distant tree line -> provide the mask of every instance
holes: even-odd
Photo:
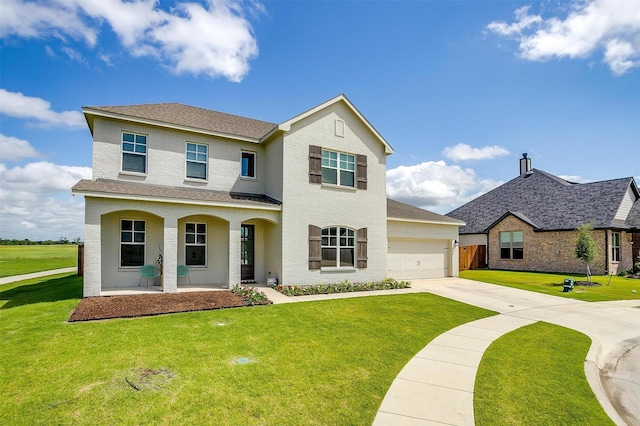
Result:
[[[0,245],[77,245],[82,244],[82,240],[79,236],[71,240],[65,237],[61,237],[57,240],[48,240],[34,241],[27,239],[21,239],[23,240],[15,239],[8,239],[0,238]]]

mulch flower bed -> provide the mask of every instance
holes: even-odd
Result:
[[[82,299],[79,303],[69,319],[69,322],[121,318],[126,318],[184,312],[241,307],[259,304],[270,304],[271,302],[267,300],[262,303],[250,303],[241,296],[230,291],[206,291],[202,292],[175,293],[169,294],[149,294],[116,296],[94,297]]]

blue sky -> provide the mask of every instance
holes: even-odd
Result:
[[[0,237],[7,238],[51,239],[83,237],[84,199],[70,196],[70,187],[81,178],[91,178],[91,137],[80,111],[81,106],[175,102],[280,123],[343,92],[396,150],[387,161],[389,196],[442,214],[517,176],[519,156],[527,151],[534,167],[581,183],[629,176],[640,180],[640,7],[637,0],[534,1],[202,1],[44,0],[40,1],[0,0]]]

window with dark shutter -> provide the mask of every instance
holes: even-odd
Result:
[[[356,157],[356,169],[357,189],[362,189],[367,190],[367,156],[358,154]]]
[[[309,225],[309,270],[317,270],[321,268],[322,257],[321,252],[321,228],[313,225]]]
[[[322,160],[322,148],[319,146],[309,145],[309,183],[318,184],[322,184],[322,168],[321,164]]]
[[[367,228],[362,228],[357,230],[357,268],[367,268],[367,259],[368,261],[367,252]]]

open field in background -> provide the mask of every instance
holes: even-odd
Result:
[[[602,284],[602,286],[589,287],[583,286],[576,286],[572,292],[563,292],[563,284],[565,277],[579,281],[586,281],[586,277],[582,275],[508,271],[479,269],[460,272],[460,277],[473,280],[490,283],[537,292],[557,296],[592,302],[599,301],[622,300],[640,299],[640,280],[613,276],[592,276],[592,281]]]
[[[494,342],[485,353],[477,372],[474,398],[474,417],[477,425],[535,425],[614,425],[597,401],[595,396],[584,376],[584,358],[591,344],[589,337],[576,331],[543,322],[538,322],[506,334]]]
[[[369,297],[187,313],[132,319],[70,324],[66,322],[81,296],[81,278],[70,275],[51,279],[41,279],[3,285],[0,289],[0,336],[0,424],[248,424],[371,425],[384,396],[395,377],[408,361],[436,336],[458,325],[494,314],[488,311],[426,293]]]
[[[12,276],[76,266],[78,247],[75,245],[0,245],[0,277]]]

